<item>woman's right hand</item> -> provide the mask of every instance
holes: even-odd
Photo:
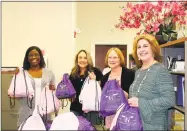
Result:
[[[125,96],[127,100],[128,98],[128,94],[125,90],[124,93]]]
[[[94,72],[88,72],[90,79],[96,80],[96,74],[95,76]]]

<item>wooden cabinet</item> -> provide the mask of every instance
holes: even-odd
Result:
[[[1,129],[4,130],[17,130],[18,110],[19,112],[19,101],[17,100],[15,100],[15,106],[12,108],[10,108],[10,98],[8,96],[8,89],[10,85],[12,78],[14,74],[14,72],[2,71],[1,74],[1,81],[2,87],[1,85],[2,91],[1,89],[2,93],[2,109],[1,113],[2,117],[2,124]]]
[[[167,66],[167,62],[166,57],[169,55],[173,57],[177,57],[177,55],[179,55],[185,60],[186,57],[187,59],[187,53],[185,53],[187,50],[187,37],[184,37],[174,41],[168,42],[162,45],[160,45],[162,49],[163,59],[163,64]],[[185,108],[187,105],[187,91],[184,92],[184,107],[180,106],[174,106],[173,108],[183,113],[184,115],[184,130],[187,130],[187,116],[186,111],[187,113],[187,108]],[[185,77],[185,81],[187,80],[186,75],[187,74],[186,70],[181,72],[170,71],[170,72],[172,75],[174,86],[177,86],[177,82],[175,78],[176,76],[180,75]],[[187,86],[186,81],[185,84],[185,86],[184,87],[186,91]],[[187,65],[185,61],[185,63],[185,68]]]

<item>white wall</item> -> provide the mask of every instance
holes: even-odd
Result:
[[[124,6],[127,2],[116,2],[112,1],[114,2],[78,2],[77,5],[77,27],[81,28],[81,33],[77,35],[76,42],[76,50],[84,49],[88,50],[91,54],[93,59],[94,64],[95,62],[95,44],[105,45],[108,44],[113,45],[111,44],[117,45],[115,44],[123,45],[127,45],[127,56],[129,55],[128,54],[132,53],[132,45],[134,38],[139,30],[135,29],[127,29],[123,30],[117,29],[113,26],[119,22],[119,18],[122,12],[122,10],[120,7]],[[127,57],[127,59],[127,66],[129,65],[128,63],[129,61]]]
[[[2,66],[22,66],[23,60],[26,50],[30,46],[35,45],[45,50],[45,54],[47,55],[48,61],[48,66],[54,73],[56,77],[56,82],[59,82],[61,78],[63,73],[70,72],[74,60],[75,48],[75,44],[73,36],[75,25],[75,3],[71,2],[2,2]]]

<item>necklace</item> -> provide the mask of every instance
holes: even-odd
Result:
[[[142,84],[146,78],[147,74],[150,70],[150,68],[148,68],[145,74],[145,75],[138,86],[138,90],[137,90],[136,95],[137,97],[137,93],[138,94]],[[140,76],[140,72],[142,71],[139,71],[139,72],[136,79],[135,80],[132,85],[132,93],[134,89],[134,85],[135,85],[137,81]]]

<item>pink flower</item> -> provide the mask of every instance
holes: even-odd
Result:
[[[153,31],[157,33],[158,31],[159,33],[159,25],[161,24],[155,23],[153,26]]]
[[[183,2],[178,2],[174,1],[166,2],[159,0],[156,4],[151,2],[147,2],[135,4],[128,2],[122,9],[122,14],[119,19],[121,21],[117,24],[119,25],[114,27],[119,28],[123,30],[125,28],[139,28],[142,24],[145,28],[144,27],[143,31],[138,32],[138,34],[145,33],[155,33],[159,32],[159,28],[162,23],[163,27],[172,22],[174,25],[177,21],[180,25],[185,25],[186,23],[185,19],[186,15],[185,10],[182,4],[181,3]]]

